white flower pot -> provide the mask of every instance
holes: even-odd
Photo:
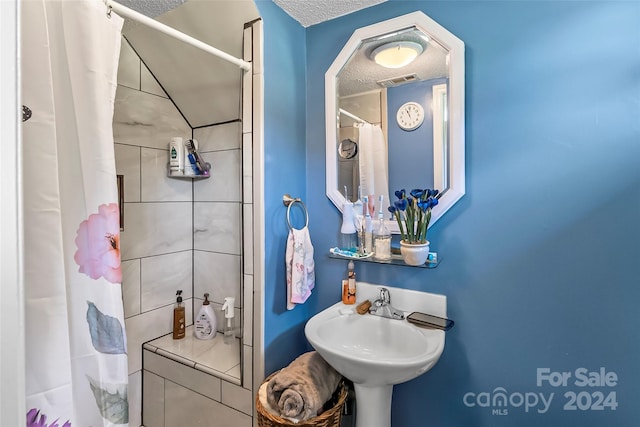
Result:
[[[419,243],[408,243],[404,241],[400,241],[400,246],[401,254],[405,263],[408,265],[416,266],[421,265],[425,263],[428,257],[429,251],[429,241],[423,244]]]

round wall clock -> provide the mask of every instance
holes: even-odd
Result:
[[[338,151],[340,158],[345,159],[351,159],[355,157],[358,151],[358,147],[356,142],[349,138],[348,138],[341,141],[339,145]]]
[[[424,120],[424,109],[419,103],[415,102],[407,102],[400,107],[397,112],[396,119],[398,124],[400,128],[407,131],[411,131],[416,129],[421,126]]]

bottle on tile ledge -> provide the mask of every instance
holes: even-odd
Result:
[[[174,308],[173,315],[173,339],[181,339],[185,337],[185,308],[182,301],[183,301],[181,294],[182,294],[182,290],[177,290],[176,295],[177,295],[176,304]]]
[[[224,335],[223,340],[225,344],[232,344],[235,340],[236,336],[235,327],[234,306],[235,302],[235,297],[226,297],[222,309],[224,313],[224,322],[223,331]]]
[[[204,301],[200,310],[195,320],[194,331],[195,337],[199,339],[213,339],[217,333],[217,328],[216,317],[212,307],[208,299],[209,293],[204,293]]]

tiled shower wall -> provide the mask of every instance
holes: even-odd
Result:
[[[241,298],[242,150],[241,123],[235,122],[192,130],[129,44],[123,37],[114,114],[114,136],[117,173],[124,175],[124,229],[121,233],[121,252],[123,263],[123,295],[128,343],[130,426],[140,425],[141,379],[141,344],[168,333],[172,330],[172,313],[176,289],[182,289],[186,308],[187,325],[192,323],[192,306],[199,308],[203,292],[210,292],[221,325],[222,320],[219,308],[225,296],[235,296],[238,327],[242,319]],[[194,182],[167,177],[168,143],[173,136],[197,139],[204,159],[212,164],[211,178]]]

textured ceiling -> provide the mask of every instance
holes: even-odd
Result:
[[[303,26],[306,27],[360,10],[387,1],[385,0],[273,0],[275,4],[281,8]]]
[[[410,75],[415,75],[417,80],[421,81],[444,77],[448,76],[447,50],[434,40],[424,41],[427,37],[418,28],[411,31],[403,32],[395,36],[385,36],[364,41],[350,58],[338,74],[339,90],[339,96],[346,96],[380,89],[378,82]],[[426,49],[411,63],[401,68],[395,69],[386,68],[378,65],[370,57],[372,51],[377,47],[387,43],[406,40],[419,42]]]

